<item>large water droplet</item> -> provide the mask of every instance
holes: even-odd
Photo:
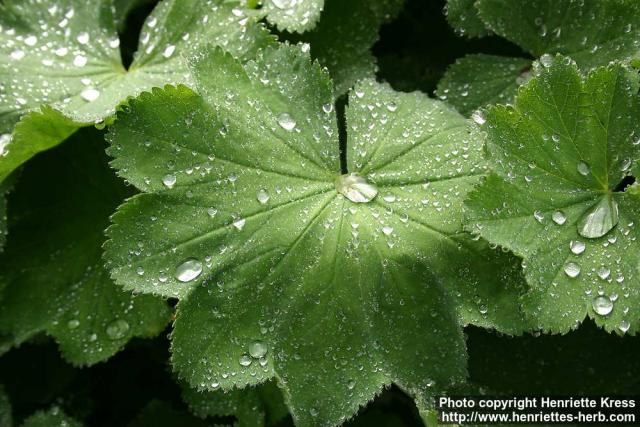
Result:
[[[176,181],[177,180],[175,175],[173,174],[166,174],[162,179],[163,184],[168,188],[171,189],[175,185]]]
[[[85,101],[91,102],[96,100],[100,95],[100,91],[94,88],[87,88],[83,90],[82,89],[81,96]]]
[[[202,272],[203,268],[202,263],[198,260],[194,258],[189,258],[179,265],[176,269],[175,275],[176,279],[182,282],[188,282],[198,277]]]
[[[569,277],[571,278],[575,278],[576,277],[580,274],[581,268],[578,264],[572,262],[568,262],[570,263],[565,264],[564,269],[565,274]]]
[[[236,219],[233,223],[233,226],[238,230],[242,230],[246,223],[246,220],[242,218],[238,218],[240,219]]]
[[[289,113],[283,113],[278,116],[278,122],[280,126],[284,129],[288,131],[292,131],[295,128],[296,124],[295,120],[292,117]]]
[[[119,319],[114,321],[107,326],[106,332],[110,339],[115,340],[124,338],[127,334],[130,328],[129,324],[125,320]]]
[[[630,326],[630,322],[626,320],[622,320],[619,325],[618,328],[621,332],[625,333],[629,330]]]
[[[581,236],[589,238],[598,238],[603,236],[616,226],[619,220],[618,211],[618,204],[610,195],[606,195],[601,198],[599,202],[588,211],[585,214],[578,223],[578,232]]]
[[[245,354],[243,354],[239,359],[239,364],[244,367],[247,367],[251,365],[252,361],[251,357],[249,355]]]
[[[266,344],[261,341],[253,341],[249,346],[249,353],[251,357],[256,358],[260,358],[266,355],[268,351],[268,348]]]
[[[72,330],[78,328],[80,324],[79,320],[75,319],[72,319],[68,321],[67,325],[68,329]]]
[[[338,192],[351,201],[357,203],[367,203],[374,199],[378,193],[377,189],[374,185],[370,184],[362,177],[355,173],[350,173],[338,177],[335,182],[335,185]]]
[[[608,315],[613,309],[613,303],[608,297],[604,296],[598,296],[593,300],[592,305],[593,310],[598,314],[604,316]]]

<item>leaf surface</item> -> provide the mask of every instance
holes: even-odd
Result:
[[[103,121],[114,113],[117,105],[126,99],[152,87],[172,83],[191,83],[185,59],[195,50],[208,44],[224,45],[227,50],[243,58],[252,56],[258,48],[273,42],[267,31],[256,22],[256,12],[240,7],[239,3],[214,0],[171,0],[160,3],[146,20],[134,60],[127,71],[120,60],[119,41],[111,2],[107,0],[64,0],[54,4],[33,0],[19,2],[5,2],[0,11],[0,54],[3,58],[0,68],[0,81],[6,89],[0,92],[0,131],[1,137],[0,180],[33,155],[63,141],[75,128]],[[39,109],[44,103],[51,108],[39,113],[24,115]],[[32,134],[47,133],[44,139],[30,140]],[[12,128],[22,117],[24,123],[12,134]]]
[[[324,6],[325,0],[265,0],[262,4],[261,12],[266,16],[268,21],[282,31],[296,32],[300,33],[314,28],[319,19]]]
[[[541,329],[554,332],[565,332],[579,324],[587,314],[608,331],[634,332],[638,326],[640,297],[637,230],[640,197],[629,188],[619,188],[640,157],[639,134],[638,75],[618,64],[596,69],[584,78],[567,58],[557,57],[552,64],[520,90],[514,107],[495,106],[488,111],[485,127],[488,134],[488,155],[496,174],[491,176],[469,198],[469,229],[493,243],[508,248],[525,259],[525,274],[532,289],[522,303]]]
[[[83,424],[67,415],[59,407],[55,406],[47,410],[39,411],[27,418],[22,425],[22,427],[81,427]]]
[[[479,0],[474,3],[480,13],[480,17],[493,32],[516,44],[542,62],[552,61],[550,54],[563,54],[575,60],[580,68],[586,71],[613,61],[627,61],[640,57],[640,3],[628,0],[594,1],[562,0]],[[532,59],[500,57],[484,55],[470,55],[459,60],[449,68],[438,86],[438,95],[447,97],[447,101],[466,114],[480,107],[496,102],[511,103],[515,95],[515,88],[529,79]]]
[[[482,37],[492,34],[480,17],[478,9],[474,6],[475,0],[447,0],[444,12],[449,23],[455,30],[458,35],[470,37]]]
[[[111,281],[101,262],[103,231],[114,208],[129,193],[108,168],[103,154],[100,135],[95,131],[85,131],[77,134],[61,149],[37,158],[27,166],[11,196],[12,206],[10,217],[11,238],[0,260],[0,331],[11,336],[14,343],[18,344],[43,331],[55,337],[65,358],[76,365],[87,365],[106,359],[119,350],[134,336],[146,336],[158,334],[168,322],[170,314],[167,306],[162,300],[149,296],[137,296],[124,292]]]
[[[476,322],[506,329],[523,327],[514,304],[483,306],[479,301],[498,302],[503,295],[516,294],[522,282],[509,269],[514,265],[464,234],[460,212],[463,199],[485,172],[481,138],[463,117],[443,104],[418,93],[402,94],[368,79],[353,89],[347,114],[350,175],[340,175],[338,133],[332,105],[333,93],[328,75],[295,46],[268,50],[244,66],[221,51],[205,54],[193,64],[199,96],[185,87],[169,87],[140,95],[120,116],[110,132],[112,164],[121,176],[144,192],[120,206],[108,231],[105,258],[113,278],[127,289],[181,298],[172,339],[172,361],[177,373],[197,389],[224,390],[276,379],[297,422],[303,425],[334,425],[346,420],[386,385],[396,383],[424,405],[432,392],[464,376],[464,343],[459,323]],[[496,266],[500,272],[477,272],[474,263]],[[143,240],[141,249],[131,245]]]

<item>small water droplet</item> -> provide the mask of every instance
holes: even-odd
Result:
[[[252,363],[252,359],[249,355],[245,354],[243,354],[239,359],[239,364],[244,367],[247,367],[251,365]]]
[[[188,282],[193,280],[199,276],[202,272],[203,268],[202,263],[198,260],[194,258],[189,258],[180,264],[176,269],[175,278],[181,282]]]
[[[621,332],[625,333],[629,330],[630,326],[630,322],[626,320],[622,320],[619,325],[618,328]]]
[[[355,380],[351,379],[347,381],[347,387],[349,390],[353,390],[355,388],[356,382]]]
[[[564,225],[567,219],[565,214],[561,211],[556,211],[552,214],[552,218],[555,223],[559,225]]]
[[[598,314],[604,316],[608,315],[613,309],[613,303],[608,297],[604,296],[598,296],[593,300],[592,305],[593,310]]]
[[[327,103],[322,106],[323,111],[328,114],[332,112],[333,110],[333,104],[329,103]]]
[[[264,357],[267,353],[268,352],[268,348],[266,344],[261,341],[253,341],[249,346],[249,353],[251,357],[256,358],[260,358]]]
[[[586,248],[586,246],[583,242],[576,240],[572,240],[570,243],[570,248],[572,253],[578,255],[584,252]]]
[[[591,171],[590,167],[586,162],[582,161],[578,163],[577,168],[578,172],[582,175],[585,176],[589,175]]]
[[[602,267],[598,269],[597,273],[599,277],[603,280],[607,280],[610,276],[611,271],[610,270],[610,269],[606,267]]]
[[[163,52],[163,56],[166,58],[170,58],[173,54],[176,48],[175,45],[167,45]]]
[[[37,42],[37,37],[32,35],[31,35],[24,39],[24,43],[29,46],[35,46]]]
[[[580,274],[581,268],[578,264],[572,262],[568,262],[570,263],[565,264],[564,269],[565,274],[569,277],[571,278],[575,278],[576,277]]]
[[[362,177],[354,173],[342,175],[336,179],[335,184],[337,191],[349,200],[355,203],[367,203],[374,199],[378,193],[377,189],[374,185],[370,184]]]
[[[540,223],[542,223],[544,219],[544,214],[540,211],[535,211],[533,214],[534,218]]]
[[[240,219],[236,219],[233,223],[233,226],[238,230],[242,230],[246,223],[246,220],[242,218],[238,218]]]
[[[471,117],[473,121],[479,125],[483,125],[486,121],[486,120],[482,112],[478,110],[474,112],[473,113]]]
[[[80,324],[79,320],[75,319],[74,319],[67,321],[67,325],[68,329],[72,330],[78,328]]]
[[[171,189],[176,183],[177,179],[175,175],[173,174],[166,174],[162,179],[163,184],[168,188]]]
[[[81,92],[81,96],[85,101],[92,102],[96,100],[101,95],[100,91],[94,88],[86,88]]]
[[[258,191],[257,195],[257,199],[261,204],[265,204],[269,201],[270,197],[266,190],[264,189],[262,189]]]
[[[546,68],[550,67],[553,63],[554,59],[552,55],[548,54],[543,54],[540,58],[540,63]]]
[[[76,41],[77,39],[78,43],[83,44],[83,45],[88,43],[90,38],[89,34],[86,32],[80,32],[76,38]]]
[[[289,113],[283,113],[278,116],[278,122],[280,126],[284,129],[288,131],[292,131],[295,128],[296,124],[295,120],[292,117]]]
[[[124,338],[127,334],[130,328],[129,324],[125,320],[119,319],[114,321],[107,326],[106,332],[110,339],[115,340]]]
[[[395,202],[396,198],[397,197],[393,194],[388,194],[384,196],[383,195],[383,200],[388,203],[391,203]]]
[[[393,232],[393,227],[389,226],[384,226],[382,229],[383,234],[387,235],[388,236],[392,234]]]

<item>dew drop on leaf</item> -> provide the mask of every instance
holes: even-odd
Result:
[[[250,356],[246,354],[243,354],[238,360],[240,365],[246,367],[250,366],[252,362],[252,360]]]
[[[374,199],[378,193],[377,187],[369,183],[362,177],[355,173],[351,173],[349,174],[341,175],[336,179],[335,184],[337,191],[349,200],[355,203],[367,203]]]
[[[268,349],[267,345],[264,342],[260,341],[253,341],[249,346],[249,353],[251,357],[256,358],[260,358],[264,357],[267,353]]]
[[[175,278],[181,282],[188,282],[198,277],[202,272],[203,268],[202,263],[198,260],[194,258],[189,258],[179,265],[176,269]]]
[[[552,214],[552,218],[555,223],[559,225],[563,225],[566,221],[566,215],[561,211],[556,211]]]
[[[171,189],[175,184],[177,179],[175,175],[173,174],[166,174],[162,179],[163,184],[168,188]]]
[[[289,113],[283,113],[278,116],[278,122],[280,126],[284,129],[288,131],[292,131],[295,128],[296,124],[295,120],[292,117]]]
[[[591,170],[589,166],[586,162],[582,161],[578,163],[577,169],[580,174],[584,176],[586,176],[590,174]]]
[[[598,269],[597,273],[599,277],[603,280],[607,280],[610,276],[611,271],[610,270],[610,269],[606,267],[602,267]]]
[[[67,328],[71,330],[76,329],[80,324],[79,320],[75,319],[71,319],[73,320],[69,320],[67,324]]]
[[[130,328],[129,324],[125,320],[119,319],[114,321],[107,326],[106,332],[110,339],[115,340],[124,338],[127,334]]]
[[[570,248],[572,253],[578,255],[584,252],[586,247],[586,246],[582,241],[576,240],[572,240],[570,243]]]
[[[613,303],[608,297],[604,296],[598,296],[593,300],[592,305],[593,310],[598,314],[604,316],[608,315],[613,309]]]
[[[570,263],[565,264],[564,269],[565,274],[569,277],[571,278],[575,278],[576,277],[580,274],[581,268],[578,264],[572,262],[568,262]]]
[[[233,226],[238,230],[242,230],[244,227],[246,223],[246,220],[242,218],[239,218],[233,222]]]
[[[578,232],[581,236],[589,238],[598,238],[603,236],[609,232],[612,228],[616,226],[619,220],[618,213],[618,204],[610,195],[604,195],[597,204],[585,213],[578,223]]]
[[[86,88],[81,92],[81,96],[85,101],[90,102],[95,101],[100,95],[100,91],[94,88]]]
[[[270,197],[266,190],[264,189],[260,189],[262,190],[259,190],[256,197],[257,197],[258,202],[262,204],[266,204],[269,201]]]
[[[621,332],[625,333],[629,330],[630,326],[630,322],[626,320],[622,320],[619,325],[618,328]]]

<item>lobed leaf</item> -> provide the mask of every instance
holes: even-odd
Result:
[[[447,0],[444,12],[448,22],[455,30],[458,35],[470,37],[482,37],[492,34],[480,17],[478,9],[475,6],[476,0]]]
[[[135,336],[148,336],[158,334],[168,322],[171,313],[164,302],[151,296],[137,296],[124,292],[112,283],[101,263],[103,232],[113,208],[129,193],[109,170],[101,150],[101,142],[95,132],[78,132],[64,148],[33,160],[24,171],[11,198],[12,206],[10,217],[11,238],[4,253],[0,256],[0,333],[9,335],[14,344],[19,344],[40,332],[46,332],[56,339],[65,358],[76,365],[89,365],[106,359],[121,349],[128,340]]]
[[[640,19],[640,3],[628,0],[595,1],[565,0],[479,0],[465,9],[469,14],[479,11],[480,17],[487,27],[497,34],[518,45],[524,50],[544,62],[552,61],[552,57],[548,55],[558,53],[569,56],[585,71],[616,61],[629,61],[640,57],[640,27],[636,24]],[[530,79],[532,59],[489,56],[485,55],[468,55],[452,65],[438,85],[438,95],[466,114],[476,109],[496,102],[511,103],[515,95],[515,88]]]
[[[463,200],[485,171],[480,134],[470,131],[466,119],[443,104],[418,93],[402,94],[367,79],[352,91],[347,116],[349,174],[340,176],[339,149],[331,83],[326,73],[295,46],[267,50],[245,65],[218,50],[203,55],[192,65],[199,95],[184,87],[157,89],[130,102],[111,129],[109,151],[118,174],[144,192],[126,201],[114,216],[105,250],[106,264],[117,284],[140,292],[180,297],[172,339],[172,364],[180,376],[199,389],[228,390],[276,378],[296,422],[302,425],[333,425],[345,421],[389,383],[396,383],[425,406],[431,394],[464,377],[465,355],[461,323],[476,322],[510,330],[523,328],[516,304],[509,304],[522,284],[511,263],[464,235],[460,212]],[[478,303],[487,300],[489,309]]]
[[[596,69],[583,78],[575,65],[565,58],[559,57],[520,90],[513,107],[493,107],[488,112],[484,127],[489,135],[487,149],[489,159],[495,171],[468,199],[469,229],[493,243],[507,248],[526,259],[525,275],[532,290],[523,298],[523,306],[542,330],[554,332],[565,332],[577,326],[587,315],[609,331],[636,333],[639,317],[638,257],[637,228],[640,197],[624,184],[640,156],[638,119],[640,112],[638,101],[638,74],[618,64]]]
[[[4,88],[0,94],[0,129],[1,137],[0,180],[36,153],[60,143],[76,128],[103,121],[113,114],[117,105],[126,99],[152,87],[172,83],[191,83],[185,59],[192,52],[208,44],[224,45],[227,50],[242,58],[250,58],[260,48],[273,42],[267,31],[255,21],[259,18],[254,11],[240,7],[240,3],[217,0],[170,0],[160,3],[146,21],[133,63],[126,70],[121,62],[112,4],[110,0],[65,0],[52,4],[35,0],[5,2],[0,10],[0,54],[4,59],[0,65],[0,80]],[[50,107],[39,113],[25,114],[38,110],[43,103]],[[45,129],[45,139],[30,140],[34,133],[41,136]],[[22,118],[21,126],[11,135],[13,126]]]
[[[314,28],[319,19],[324,6],[325,0],[265,0],[261,5],[261,10],[271,24],[274,24],[281,31],[303,32]]]

